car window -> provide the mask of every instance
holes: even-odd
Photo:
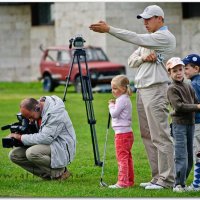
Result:
[[[47,61],[57,61],[57,55],[58,51],[54,50],[49,50],[45,59]]]
[[[87,61],[108,61],[108,59],[106,55],[105,54],[102,49],[98,48],[87,48],[86,50],[85,48]],[[84,60],[83,56],[80,56],[80,61],[83,62]],[[75,50],[71,50],[73,51],[72,54],[73,55]],[[76,64],[77,60],[76,58],[74,62],[75,62]]]
[[[95,49],[96,57],[97,55],[98,60],[103,61],[107,61],[108,59],[104,52],[100,49]]]
[[[62,63],[70,63],[70,59],[71,61],[69,53],[66,51],[60,51],[58,54],[58,61]]]
[[[87,60],[90,61],[106,61],[108,60],[103,51],[101,50],[103,49],[97,48],[90,48],[86,49]]]

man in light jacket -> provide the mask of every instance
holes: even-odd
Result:
[[[137,107],[140,129],[142,139],[146,149],[152,173],[152,179],[145,183],[141,183],[140,186],[146,189],[158,189],[171,188],[174,183],[174,163],[173,154],[174,150],[168,122],[168,116],[169,116],[167,95],[168,84],[170,81],[164,63],[172,56],[175,51],[176,45],[176,40],[173,34],[168,30],[167,26],[164,26],[164,12],[158,5],[150,5],[144,9],[143,13],[137,16],[138,19],[143,19],[145,28],[147,29],[148,33],[144,34],[139,34],[130,31],[109,26],[106,22],[101,21],[98,23],[90,25],[90,29],[96,32],[107,33],[119,39],[140,46],[131,56],[128,61],[130,67],[136,67],[138,68],[135,80],[137,91]]]
[[[9,156],[11,161],[28,171],[35,175],[47,180],[53,180],[51,179],[61,180],[65,180],[72,174],[67,170],[66,165],[70,164],[73,160],[75,155],[76,149],[76,137],[74,129],[72,123],[68,114],[66,110],[63,101],[59,97],[55,96],[44,96],[46,97],[41,97],[39,101],[33,98],[28,98],[21,101],[20,107],[20,111],[23,117],[27,118],[30,122],[34,121],[38,123],[39,127],[38,133],[30,134],[25,134],[21,135],[16,133],[11,133],[10,136],[22,142],[24,146],[22,147],[16,147],[10,152]]]

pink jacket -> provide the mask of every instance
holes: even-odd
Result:
[[[132,126],[131,128],[132,122],[132,104],[130,98],[127,94],[123,94],[116,99],[115,103],[110,103],[109,105],[109,109],[112,119],[112,127],[114,130],[116,134],[121,133],[131,132],[132,130]]]

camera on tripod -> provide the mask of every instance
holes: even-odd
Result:
[[[80,49],[84,47],[84,42],[87,42],[81,37],[83,36],[77,35],[79,36],[75,36],[75,37],[70,39],[69,41],[70,45],[69,43],[69,48],[71,49],[73,45],[76,49]]]
[[[5,130],[10,129],[11,134],[12,133],[16,133],[21,135],[26,134],[32,134],[38,132],[38,130],[36,126],[36,124],[30,124],[29,120],[23,117],[21,113],[19,113],[15,116],[17,116],[18,122],[16,122],[12,124],[1,127],[1,130]],[[13,146],[17,147],[22,146],[24,146],[22,142],[14,138],[6,137],[7,138],[2,138],[2,144],[3,148],[12,148]]]

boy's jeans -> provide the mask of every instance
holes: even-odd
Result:
[[[175,185],[180,185],[185,186],[186,179],[187,179],[191,170],[193,166],[193,145],[194,129],[194,125],[187,125],[177,124],[173,123],[172,125],[174,141],[175,141],[175,166],[176,170]]]
[[[132,132],[128,132],[130,133],[115,134],[115,142],[116,156],[118,164],[118,180],[117,184],[123,187],[129,187],[134,185],[134,170],[132,157],[131,150],[133,143],[134,139],[133,134]]]

